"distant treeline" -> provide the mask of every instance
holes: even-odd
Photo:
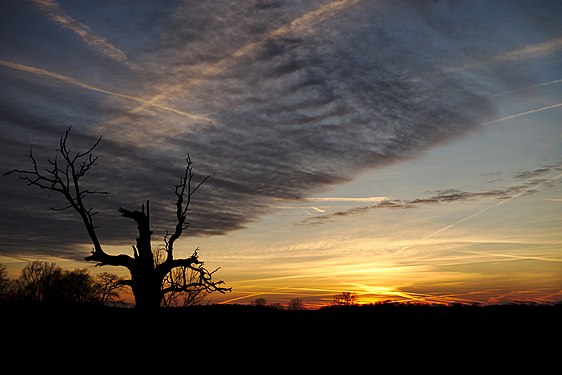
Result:
[[[70,303],[91,304],[115,304],[121,302],[120,293],[126,285],[121,284],[122,279],[116,275],[106,272],[94,276],[86,269],[65,270],[56,264],[43,261],[34,261],[27,264],[22,270],[18,278],[11,280],[7,275],[7,268],[4,264],[0,264],[0,298],[6,300],[30,301],[66,304]]]

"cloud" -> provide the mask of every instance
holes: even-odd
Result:
[[[173,187],[183,172],[185,155],[190,153],[198,178],[212,175],[193,198],[190,235],[221,235],[239,229],[273,210],[279,200],[298,200],[321,194],[333,185],[348,182],[366,170],[421,156],[428,148],[458,139],[482,128],[481,124],[494,116],[495,108],[490,93],[504,84],[484,68],[472,72],[446,71],[447,67],[490,61],[508,71],[509,65],[536,54],[497,58],[497,43],[467,24],[486,25],[486,32],[510,30],[523,39],[521,22],[515,29],[512,19],[519,19],[521,9],[505,6],[505,21],[495,23],[481,8],[497,6],[471,2],[450,10],[437,3],[420,3],[316,0],[304,2],[250,1],[246,2],[188,1],[164,7],[154,17],[136,18],[125,25],[107,24],[103,30],[127,30],[127,35],[138,35],[139,40],[127,44],[127,56],[121,55],[108,40],[119,40],[120,33],[96,35],[86,25],[93,25],[100,17],[89,17],[82,5],[67,4],[64,10],[54,2],[43,2],[51,12],[63,12],[64,29],[83,37],[88,46],[109,59],[126,63],[131,55],[148,73],[133,73],[125,79],[110,69],[98,69],[84,54],[73,55],[72,64],[65,64],[65,56],[43,53],[41,61],[33,61],[33,54],[22,46],[9,52],[0,68],[0,81],[9,89],[1,94],[5,104],[1,114],[3,154],[11,166],[26,167],[28,143],[36,143],[39,161],[52,156],[66,125],[74,125],[71,140],[77,149],[104,135],[98,150],[99,164],[86,182],[112,194],[90,202],[97,209],[102,241],[127,245],[135,237],[135,228],[115,212],[119,205],[134,209],[150,198],[154,217],[155,237],[173,226]],[[11,203],[12,233],[48,233],[57,238],[64,238],[60,251],[69,250],[86,237],[80,230],[70,233],[53,223],[43,227],[37,211],[48,207],[44,192],[24,190],[17,179],[5,179],[0,187],[3,196],[29,203],[19,207]],[[475,194],[501,196],[501,192],[440,191],[425,199],[427,203],[471,199]],[[121,4],[108,5],[104,20],[126,20],[128,14]],[[413,202],[396,200],[375,200],[369,208],[410,207]],[[44,38],[30,29],[17,35],[40,45]],[[112,87],[91,83],[80,75],[117,83]],[[135,3],[135,13],[155,7],[147,2]],[[530,44],[514,37],[513,52]],[[42,241],[32,239],[29,246],[41,252]],[[419,79],[427,72],[442,73],[427,79]],[[80,22],[69,18],[70,14],[81,14]],[[555,53],[544,46],[538,54]],[[48,36],[65,41],[57,32]],[[7,245],[2,252],[14,251]],[[466,54],[476,48],[479,54]]]
[[[316,216],[304,219],[301,223],[307,225],[314,224],[316,225],[331,222],[338,218],[355,215],[367,212],[374,209],[387,208],[414,208],[423,205],[431,204],[452,203],[461,201],[485,199],[488,200],[492,199],[499,200],[498,205],[517,197],[527,194],[531,194],[537,191],[537,189],[550,186],[560,179],[561,175],[545,176],[549,173],[560,171],[561,165],[547,165],[531,171],[524,171],[516,173],[514,177],[515,180],[526,180],[522,183],[476,192],[472,192],[455,189],[444,189],[428,192],[431,196],[407,200],[389,199],[387,198],[374,205],[362,206],[353,207],[349,209]],[[479,211],[473,216],[476,216],[496,206],[490,206]],[[452,225],[454,225],[468,219],[464,218]],[[355,201],[349,200],[350,203],[361,202],[361,200]],[[546,177],[537,180],[538,175]],[[555,201],[558,199],[551,199],[550,200]]]
[[[409,201],[393,200],[386,199],[388,200],[381,201],[373,205],[353,207],[349,209],[334,212],[323,215],[318,215],[302,220],[300,224],[305,225],[315,225],[328,223],[344,217],[362,214],[374,209],[391,208],[395,209],[402,208],[400,209],[416,207],[415,205],[408,202]]]
[[[532,170],[525,170],[517,173],[515,176],[516,179],[521,179],[525,180],[542,176],[550,172],[554,169],[555,170],[561,170],[562,168],[559,166],[546,166]]]

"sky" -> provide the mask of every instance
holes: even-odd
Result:
[[[3,0],[0,4],[0,147],[2,173],[30,167],[30,145],[42,169],[55,154],[61,135],[72,125],[69,140],[72,150],[86,150],[101,136],[97,149],[98,163],[82,181],[89,190],[111,193],[88,198],[105,252],[131,254],[136,234],[135,224],[117,213],[119,205],[134,210],[150,199],[154,248],[174,226],[174,186],[182,175],[188,153],[194,163],[195,181],[210,176],[192,198],[188,229],[176,244],[176,256],[189,257],[196,249],[205,266],[233,292],[208,296],[208,303],[251,303],[257,298],[282,305],[297,297],[310,309],[328,304],[341,292],[356,292],[359,304],[386,301],[442,303],[554,303],[562,300],[562,3],[558,1],[425,1],[373,0],[123,1]],[[27,185],[13,174],[0,178],[0,261],[15,279],[28,261],[51,261],[67,269],[85,268],[94,273],[105,271],[127,276],[125,268],[97,267],[83,260],[93,248],[76,212],[51,210],[66,206],[61,197]]]

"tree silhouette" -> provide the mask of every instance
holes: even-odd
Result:
[[[256,298],[256,299],[252,301],[252,305],[257,306],[266,306],[267,302],[265,298],[259,297],[261,298]]]
[[[288,302],[287,309],[288,310],[305,310],[305,308],[303,302],[300,298],[293,298]]]
[[[63,270],[54,263],[50,263],[43,261],[34,261],[27,264],[22,270],[18,279],[14,280],[13,291],[14,298],[35,301],[46,301],[54,299],[51,293],[62,278]]]
[[[7,267],[7,266],[1,263],[0,264],[0,298],[2,298],[6,296],[10,287],[10,280],[8,276]]]
[[[19,278],[13,281],[12,294],[14,298],[23,300],[34,301],[39,301],[59,303],[100,303],[100,297],[99,289],[90,274],[86,269],[78,269],[71,271],[67,271],[53,263],[42,261],[32,261],[25,266],[22,270]]]
[[[357,293],[355,292],[342,292],[333,297],[334,298],[332,304],[338,306],[350,306],[355,305],[357,298]]]
[[[119,302],[119,291],[125,287],[123,283],[123,279],[117,275],[107,272],[102,272],[95,277],[96,287],[99,293],[100,303],[104,305],[110,303]]]
[[[145,312],[153,312],[158,310],[165,294],[182,287],[186,290],[196,287],[209,292],[224,293],[232,289],[221,286],[224,282],[211,279],[217,269],[211,272],[204,267],[196,252],[188,258],[178,259],[174,258],[174,245],[177,240],[188,227],[187,214],[192,196],[208,178],[208,176],[195,185],[193,181],[192,161],[187,154],[185,171],[175,188],[176,224],[173,232],[164,236],[164,249],[165,259],[161,262],[156,262],[151,245],[150,213],[149,200],[140,211],[119,207],[118,211],[124,217],[134,220],[137,225],[138,233],[132,256],[125,254],[112,255],[105,252],[96,233],[93,218],[96,212],[85,205],[85,198],[91,195],[108,194],[108,192],[85,189],[81,185],[81,180],[91,168],[97,164],[98,157],[92,153],[101,141],[101,135],[87,151],[73,153],[67,144],[71,126],[60,139],[57,158],[47,160],[50,167],[41,170],[33,154],[33,145],[28,153],[32,163],[32,169],[28,170],[13,169],[3,175],[16,174],[30,186],[33,186],[62,194],[69,204],[60,210],[72,208],[78,213],[93,244],[92,254],[84,260],[97,262],[96,266],[119,266],[127,268],[131,278],[121,282],[131,287],[135,300],[135,305],[138,310]],[[178,283],[172,288],[164,286],[164,279],[177,267],[194,270],[198,276],[196,281],[182,285]]]

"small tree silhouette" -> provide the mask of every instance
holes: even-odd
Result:
[[[201,288],[206,291],[224,293],[232,289],[221,286],[224,282],[212,280],[213,273],[218,270],[208,271],[198,257],[197,251],[190,258],[178,259],[174,258],[174,245],[176,241],[188,227],[187,214],[192,196],[206,180],[208,176],[195,185],[193,181],[192,161],[187,154],[185,171],[175,188],[176,224],[173,233],[164,235],[164,246],[165,260],[156,263],[151,244],[151,237],[153,233],[150,228],[149,201],[142,205],[141,211],[118,208],[122,216],[134,220],[138,229],[138,236],[133,247],[133,256],[124,254],[112,255],[105,252],[96,233],[93,216],[97,213],[85,205],[85,198],[91,195],[108,194],[104,191],[94,191],[81,187],[81,180],[97,163],[98,157],[93,155],[93,151],[101,141],[101,135],[87,151],[72,153],[67,143],[71,127],[68,127],[59,143],[58,154],[60,158],[48,159],[49,167],[41,170],[33,154],[33,145],[28,153],[32,163],[32,169],[28,170],[13,169],[3,175],[16,174],[29,185],[56,192],[64,196],[69,205],[62,210],[73,208],[80,217],[93,244],[93,252],[84,260],[97,262],[97,266],[120,266],[128,269],[131,279],[121,281],[132,288],[136,307],[143,312],[153,312],[158,310],[166,293],[183,288],[187,291],[191,288]],[[173,283],[173,287],[165,287],[164,279],[177,267],[193,270],[198,276],[195,281],[185,284]]]
[[[267,302],[268,301],[264,298],[260,297],[252,301],[252,305],[257,306],[266,306]]]
[[[303,302],[300,298],[292,298],[289,302],[287,306],[287,310],[305,310],[305,308]]]
[[[342,292],[333,297],[334,298],[332,304],[338,306],[347,306],[356,305],[357,293],[353,292]]]

